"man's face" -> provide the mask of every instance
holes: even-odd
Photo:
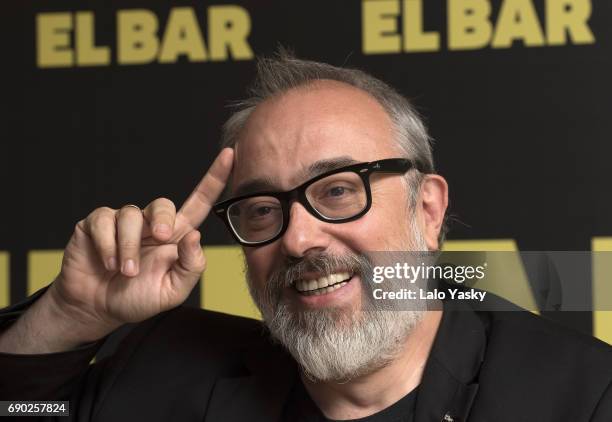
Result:
[[[363,269],[358,257],[367,251],[406,250],[413,246],[411,219],[405,182],[400,175],[376,174],[371,176],[372,206],[367,214],[355,221],[339,224],[326,223],[313,216],[298,202],[292,202],[288,228],[281,238],[265,246],[245,249],[250,288],[271,330],[290,350],[302,366],[321,379],[345,377],[369,364],[365,354],[377,355],[371,344],[382,341],[386,333],[374,333],[380,326],[393,325],[386,314],[363,324],[362,310],[371,310],[358,269]],[[402,156],[395,142],[390,118],[379,103],[361,90],[334,81],[321,81],[292,91],[258,105],[249,119],[235,148],[236,155],[231,184],[233,193],[245,193],[243,187],[250,184],[253,191],[268,190],[287,191],[324,171],[356,162],[365,162]],[[300,293],[295,285],[283,282],[288,276],[287,269],[298,268],[300,279],[310,281],[334,274],[350,280],[332,291],[315,295]],[[403,321],[395,317],[397,330],[405,331],[415,318],[405,313]],[[320,355],[343,356],[343,363],[319,362]],[[323,266],[301,265],[317,258],[322,257]],[[354,361],[352,366],[346,363],[356,356],[362,356],[362,361]],[[389,338],[398,338],[400,334],[390,332]]]
[[[391,121],[382,106],[366,93],[347,85],[331,81],[322,81],[310,86],[299,88],[259,105],[250,118],[237,145],[232,187],[236,188],[255,180],[269,180],[272,190],[289,190],[316,175],[307,171],[312,165],[350,159],[358,163],[401,156],[394,142]],[[366,215],[356,221],[340,224],[325,223],[312,216],[303,206],[296,202],[291,205],[289,226],[283,237],[269,245],[256,248],[244,248],[247,262],[254,287],[262,288],[275,269],[288,257],[300,258],[322,252],[330,254],[357,253],[395,248],[406,249],[406,236],[410,219],[407,204],[406,186],[399,175],[373,175],[372,180],[372,208]],[[351,282],[332,293],[314,296],[301,295],[291,287],[284,293],[295,307],[301,309],[335,306],[360,306],[360,283]]]

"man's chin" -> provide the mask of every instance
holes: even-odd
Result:
[[[289,305],[287,309],[292,318],[307,335],[326,335],[326,330],[333,330],[337,332],[347,331],[353,328],[359,322],[361,313],[348,305],[343,306],[339,305],[311,308],[305,308],[299,305]]]
[[[384,366],[397,355],[414,324],[414,318],[407,318],[409,313],[404,313],[404,318],[399,317],[396,313],[386,311],[356,312],[344,307],[336,307],[301,310],[292,310],[288,303],[282,303],[267,324],[273,337],[288,350],[309,378],[314,380],[343,382],[366,374]]]

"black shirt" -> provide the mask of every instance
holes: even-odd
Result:
[[[285,422],[336,422],[325,417],[312,400],[304,387],[302,382],[298,380],[292,391],[286,404],[282,420]],[[392,405],[372,415],[363,418],[346,420],[342,422],[414,422],[414,417],[417,392],[418,388],[416,388]]]

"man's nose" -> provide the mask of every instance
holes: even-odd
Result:
[[[329,244],[330,236],[323,228],[328,224],[318,219],[309,213],[300,203],[296,201],[291,204],[289,212],[290,217],[287,229],[281,239],[282,250],[286,255],[294,257],[303,257],[310,253],[319,253],[327,249]]]

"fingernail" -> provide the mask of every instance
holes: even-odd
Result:
[[[112,257],[108,259],[107,264],[107,269],[111,271],[115,271],[117,266],[116,258],[114,257]]]
[[[154,227],[154,231],[157,235],[158,234],[164,235],[169,233],[170,231],[170,227],[166,224],[158,224]]]
[[[132,275],[136,273],[136,268],[134,260],[130,259],[128,259],[128,260],[124,262],[124,265],[122,269],[122,272],[127,275]]]

